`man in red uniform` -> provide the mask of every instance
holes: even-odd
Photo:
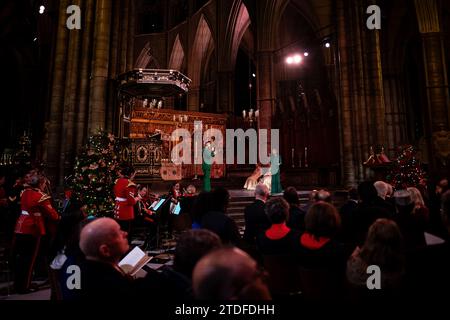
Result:
[[[47,232],[47,227],[46,223],[54,223],[59,220],[59,216],[56,210],[52,206],[49,195],[43,193],[40,189],[45,184],[45,178],[38,176],[33,176],[29,182],[30,188],[26,188],[21,195],[21,214],[17,220],[15,228],[14,250],[15,266],[15,275],[14,284],[16,292],[21,293],[25,293],[29,291],[33,269],[39,249],[41,239]]]
[[[117,221],[121,227],[123,231],[130,233],[131,223],[134,218],[134,206],[139,199],[136,196],[137,189],[136,184],[131,180],[135,177],[135,172],[134,168],[130,167],[124,167],[120,172],[120,178],[116,182],[114,187],[115,201],[116,203],[114,213],[114,217]]]

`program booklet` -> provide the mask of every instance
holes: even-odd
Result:
[[[140,269],[150,261],[153,258],[149,256],[143,251],[138,247],[137,246],[127,254],[119,263],[119,267],[126,273],[132,276],[135,276]]]

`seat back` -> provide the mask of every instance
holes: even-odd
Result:
[[[331,270],[324,268],[310,268],[300,265],[298,268],[299,275],[302,293],[305,300],[314,301],[322,301],[325,299],[340,299],[342,293],[341,280],[336,273]]]
[[[269,274],[268,283],[271,293],[276,296],[279,295],[292,295],[300,293],[300,281],[297,262],[295,256],[286,254],[281,254],[279,255],[263,255],[263,263],[264,267]]]

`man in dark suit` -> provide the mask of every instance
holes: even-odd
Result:
[[[86,225],[82,230],[80,236],[80,248],[86,257],[86,261],[81,267],[81,287],[79,297],[83,300],[88,300],[93,301],[99,299],[112,300],[125,299],[129,299],[133,298],[134,292],[132,279],[125,274],[118,265],[119,261],[129,249],[127,237],[127,232],[121,230],[119,224],[114,220],[110,218],[99,218]]]
[[[270,191],[265,184],[258,184],[255,189],[255,201],[251,204],[246,207],[244,213],[245,219],[245,223],[244,240],[249,244],[255,244],[255,240],[258,233],[264,231],[271,225],[267,216],[265,212],[265,202],[269,199]]]
[[[225,188],[217,187],[211,193],[211,206],[209,211],[202,217],[201,224],[202,228],[207,229],[217,234],[225,245],[229,244],[239,246],[241,241],[239,230],[234,220],[226,214],[229,201],[229,192]]]

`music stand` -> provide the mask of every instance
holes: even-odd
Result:
[[[150,240],[150,235],[148,232],[145,242],[145,248],[147,249],[154,238],[156,241],[156,249],[160,248],[160,242],[161,238],[160,233],[160,227],[162,222],[163,210],[167,205],[170,201],[170,197],[164,196],[163,195],[160,199],[153,202],[149,208],[153,213],[154,218],[155,216],[156,228],[156,234]]]

